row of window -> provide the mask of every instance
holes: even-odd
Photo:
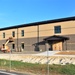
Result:
[[[24,34],[24,30],[21,30],[21,35],[23,38]],[[15,31],[12,31],[12,37],[15,37]],[[5,32],[3,32],[3,38],[5,38]]]
[[[24,43],[21,43],[21,47],[19,48],[24,49]],[[16,48],[15,44],[12,44],[12,49],[16,49]]]
[[[24,34],[24,30],[21,30],[21,35],[23,38]],[[12,32],[12,37],[15,37],[15,31]]]
[[[61,33],[61,26],[54,26],[54,33]],[[24,30],[21,30],[21,35],[23,38],[24,34]],[[15,31],[12,32],[12,37],[15,37]],[[3,38],[5,38],[5,32],[3,32]]]

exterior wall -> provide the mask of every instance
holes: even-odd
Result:
[[[17,29],[8,29],[10,30],[6,30],[0,31],[0,40],[5,40],[9,38],[10,37],[12,37],[12,31],[15,31],[15,35],[16,34],[14,38],[15,39],[17,39]],[[5,32],[5,38],[3,38],[3,32]]]
[[[30,26],[26,27],[18,28],[18,37],[21,38],[28,38],[37,37],[37,26]],[[21,34],[21,30],[24,30],[25,34],[24,35],[26,36],[22,37]]]
[[[70,38],[67,42],[67,45],[65,43],[63,44],[61,42],[61,51],[62,49],[67,50],[65,49],[70,50],[75,50],[75,21],[67,21],[65,22],[61,22],[48,24],[42,25],[39,26],[39,37],[46,37],[54,35],[61,35],[66,36]],[[55,34],[54,31],[54,26],[59,26],[60,24],[61,28],[61,33]],[[57,46],[58,51],[59,50],[58,45],[59,47],[59,43],[57,45],[56,43]],[[55,45],[55,43],[53,46],[53,50]],[[63,45],[64,47],[62,48]],[[67,46],[67,49],[66,47]]]
[[[30,50],[28,51],[33,50],[34,50],[34,48],[33,44],[36,43],[37,43],[38,40],[37,39],[38,35],[37,37],[38,33],[37,30],[37,26],[29,26],[31,27],[26,27],[15,29],[6,30],[0,31],[0,35],[1,33],[0,38],[1,36],[0,41],[0,46],[2,46],[2,44],[6,42],[6,38],[7,39],[10,37],[12,37],[12,31],[15,31],[15,37],[13,37],[14,41],[14,42],[10,44],[11,43],[7,44],[12,50],[12,44],[15,44],[15,50],[18,51],[20,49],[21,45],[21,43],[24,43],[24,47],[25,45],[24,50],[26,51]],[[25,33],[23,34],[26,35],[22,37],[21,34],[21,30],[24,30]],[[3,32],[5,32],[5,38],[3,38]]]
[[[10,49],[12,49],[12,44],[15,43],[15,51],[17,48],[17,42],[18,44],[17,35],[17,29],[7,29],[9,30],[4,30],[0,31],[0,46],[1,48],[2,44],[6,43],[6,40],[10,37],[12,37],[12,32],[15,31],[15,37],[13,37],[14,41],[13,43],[8,43],[7,46],[9,46]],[[5,38],[3,38],[3,33],[5,33]]]
[[[66,36],[70,38],[67,42],[67,49],[70,50],[75,50],[75,34],[70,34],[72,35],[68,35]],[[71,31],[72,31],[72,30],[71,29]]]
[[[67,21],[63,22],[53,23],[42,25],[39,26],[39,35],[40,37],[45,36],[60,35],[68,35],[75,34],[75,21]],[[54,26],[59,26],[60,24],[61,28],[61,33],[59,34],[55,34],[54,31]]]
[[[12,44],[14,43],[16,45],[15,48],[16,49],[20,49],[21,45],[21,43],[24,43],[25,48],[24,49],[25,51],[29,51],[32,50],[30,51],[34,50],[34,48],[33,44],[39,42],[39,41],[43,41],[44,38],[49,36],[56,35],[61,35],[66,36],[70,38],[71,39],[67,41],[67,49],[70,50],[75,50],[75,21],[66,21],[62,22],[52,23],[40,25],[34,26],[36,25],[33,26],[23,27],[16,29],[12,29],[4,30],[0,31],[0,46],[5,42],[7,38],[12,36],[12,31],[15,31],[15,35],[16,34],[14,38],[14,42],[12,43],[7,45],[12,49]],[[59,24],[61,27],[61,33],[57,34],[54,33],[54,26],[58,26]],[[45,45],[40,45],[40,47],[39,45],[40,49],[45,51]],[[24,30],[25,33],[23,34],[26,36],[22,37],[21,34],[21,30]],[[3,38],[2,33],[5,32],[6,36],[7,37]],[[66,45],[65,43],[64,48],[65,49],[66,49],[65,45]],[[62,46],[62,43],[61,44]]]
[[[37,43],[37,38],[36,37],[34,38],[23,38],[19,39],[18,45],[20,49],[22,41],[25,45],[23,46],[25,46],[24,50],[27,51],[33,51],[34,49],[33,43],[34,44],[36,41]]]

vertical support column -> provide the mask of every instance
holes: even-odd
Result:
[[[64,41],[62,41],[62,50],[64,50]]]
[[[46,47],[46,51],[49,51],[49,46],[47,42],[45,43]]]
[[[66,51],[67,49],[67,40],[66,42]]]
[[[37,44],[39,41],[39,25],[37,25]],[[39,43],[38,45],[38,52],[39,50]]]
[[[53,43],[51,43],[51,51],[53,51]]]
[[[49,48],[47,40],[46,39],[45,47],[46,45],[47,57],[47,75],[49,75]]]
[[[17,51],[19,51],[18,44],[18,27],[17,30]]]
[[[67,50],[67,42],[68,41],[64,40],[63,45],[63,49],[66,50]]]

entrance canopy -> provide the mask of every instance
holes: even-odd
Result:
[[[69,38],[67,37],[56,35],[52,35],[54,36],[51,36],[43,39],[46,41],[60,41],[69,40]]]
[[[67,37],[56,35],[52,35],[54,36],[50,36],[43,39],[44,40],[33,44],[34,45],[45,45],[46,41],[49,42],[50,41],[51,42],[56,41],[60,41],[69,40],[69,38]]]
[[[45,45],[45,40],[44,40],[42,41],[41,41],[37,43],[33,44],[34,45]]]

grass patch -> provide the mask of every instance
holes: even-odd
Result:
[[[26,72],[24,71],[34,73],[38,74],[37,73],[45,74],[46,75],[47,73],[47,64],[42,64],[34,63],[36,64],[30,63],[28,63],[20,61],[11,61],[11,69],[17,71],[22,72]],[[52,75],[53,75],[53,73],[57,74],[70,75],[75,75],[75,65],[70,64],[64,65],[56,65],[52,64],[54,65],[49,65],[49,69],[50,75],[52,72]],[[9,66],[10,62],[9,60],[0,59],[0,69],[8,69],[9,71],[10,64]]]

